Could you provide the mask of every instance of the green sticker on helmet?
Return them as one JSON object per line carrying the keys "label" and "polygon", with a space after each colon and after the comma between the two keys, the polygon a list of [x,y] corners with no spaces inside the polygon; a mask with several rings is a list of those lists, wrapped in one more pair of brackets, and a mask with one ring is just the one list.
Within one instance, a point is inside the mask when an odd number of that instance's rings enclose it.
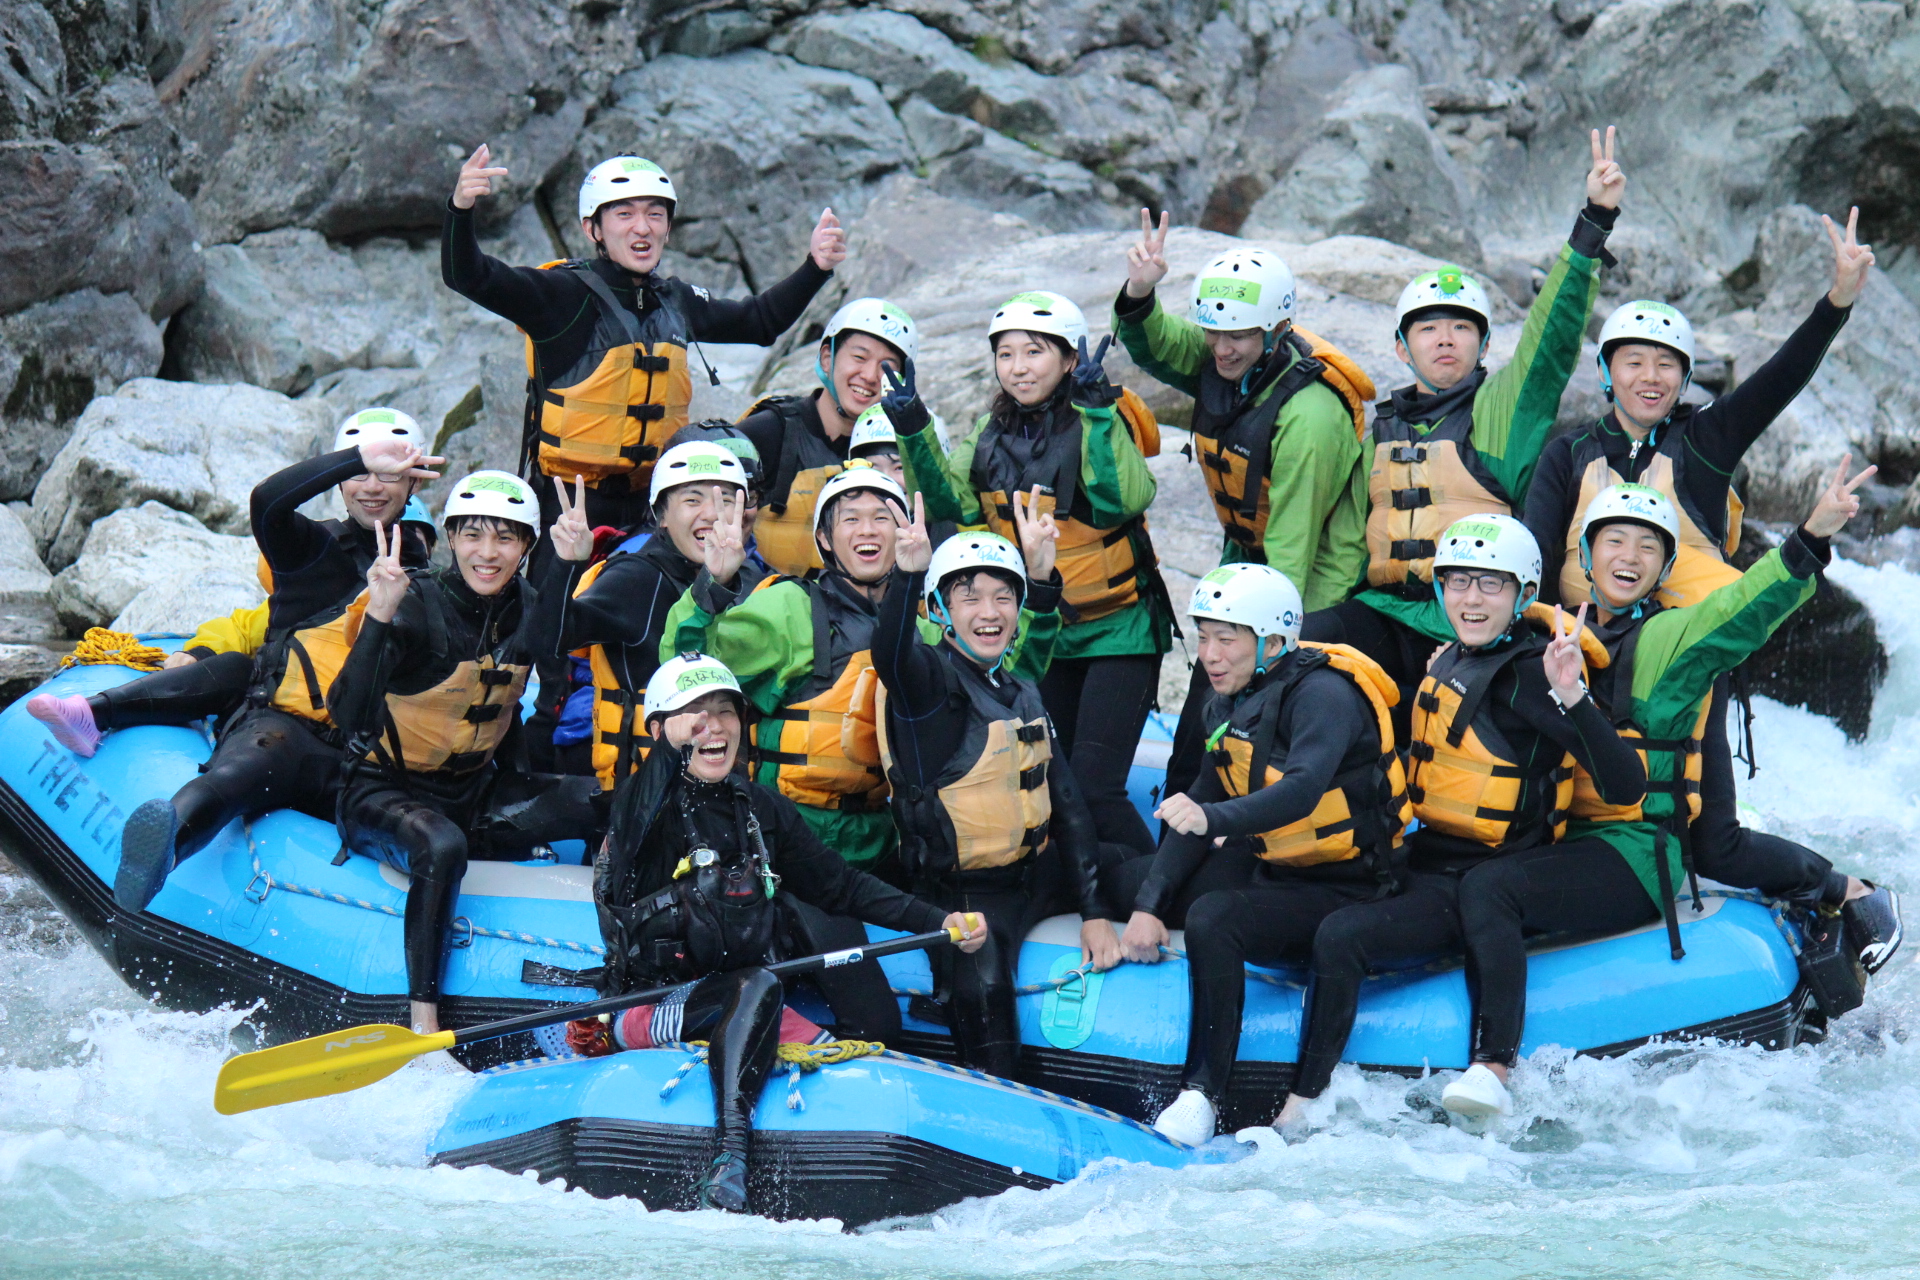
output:
{"label": "green sticker on helmet", "polygon": [[1231,581],[1236,575],[1233,566],[1221,566],[1210,572],[1203,577],[1202,581],[1208,583],[1223,584]]}
{"label": "green sticker on helmet", "polygon": [[1614,487],[1618,493],[1644,501],[1657,502],[1665,501],[1665,497],[1658,489],[1638,483],[1622,483]]}
{"label": "green sticker on helmet", "polygon": [[1215,300],[1235,301],[1251,305],[1258,305],[1262,292],[1262,286],[1255,281],[1228,277],[1213,277],[1203,279],[1199,282],[1197,296],[1200,301]]}
{"label": "green sticker on helmet", "polygon": [[1467,520],[1462,520],[1451,526],[1447,533],[1447,538],[1472,538],[1488,541],[1497,541],[1502,534],[1501,526],[1490,522]]}
{"label": "green sticker on helmet", "polygon": [[638,158],[629,158],[621,161],[620,169],[624,173],[650,173],[664,175],[664,171],[655,163],[649,160]]}
{"label": "green sticker on helmet", "polygon": [[1007,306],[1022,305],[1044,310],[1051,310],[1056,304],[1056,298],[1044,292],[1027,292],[1016,295],[1008,301]]}
{"label": "green sticker on helmet", "polygon": [[688,459],[685,464],[688,473],[698,475],[719,475],[723,469],[721,460],[710,456],[697,455]]}
{"label": "green sticker on helmet", "polygon": [[395,424],[398,420],[397,416],[393,411],[384,409],[371,409],[362,411],[354,416],[354,421],[364,424],[378,423]]}
{"label": "green sticker on helmet", "polygon": [[481,475],[469,478],[463,488],[466,492],[486,492],[502,494],[514,500],[524,502],[526,498],[525,486],[509,477]]}
{"label": "green sticker on helmet", "polygon": [[726,678],[723,672],[715,666],[701,666],[690,668],[680,674],[676,681],[676,691],[684,691],[707,685],[723,684]]}
{"label": "green sticker on helmet", "polygon": [[1465,279],[1463,270],[1456,266],[1445,266],[1436,273],[1436,281],[1441,292],[1448,295],[1460,294],[1465,288]]}

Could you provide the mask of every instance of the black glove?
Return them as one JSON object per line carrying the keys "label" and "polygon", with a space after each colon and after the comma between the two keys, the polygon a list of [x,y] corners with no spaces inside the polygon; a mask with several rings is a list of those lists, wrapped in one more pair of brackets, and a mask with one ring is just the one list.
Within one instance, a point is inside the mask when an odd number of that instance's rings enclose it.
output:
{"label": "black glove", "polygon": [[905,360],[903,372],[897,375],[890,366],[883,365],[882,370],[889,389],[882,397],[880,403],[897,434],[907,435],[916,434],[925,428],[931,420],[930,413],[918,397],[914,362],[910,357]]}
{"label": "black glove", "polygon": [[1090,356],[1086,337],[1082,337],[1078,344],[1078,363],[1070,375],[1072,384],[1071,399],[1077,405],[1097,409],[1111,407],[1120,397],[1122,391],[1107,379],[1102,363],[1112,343],[1112,335],[1104,337],[1097,351]]}

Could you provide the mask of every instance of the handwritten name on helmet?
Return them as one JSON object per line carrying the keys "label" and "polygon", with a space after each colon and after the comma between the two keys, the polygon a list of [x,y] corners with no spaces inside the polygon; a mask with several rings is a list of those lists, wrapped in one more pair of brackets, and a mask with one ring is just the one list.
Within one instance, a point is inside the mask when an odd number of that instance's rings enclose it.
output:
{"label": "handwritten name on helmet", "polygon": [[676,681],[676,691],[684,691],[706,685],[725,684],[721,671],[711,666],[704,667],[692,667],[680,674]]}
{"label": "handwritten name on helmet", "polygon": [[478,493],[494,493],[502,495],[511,503],[524,504],[526,499],[520,486],[507,478],[482,475],[471,477],[462,487],[460,497],[471,497]]}
{"label": "handwritten name on helmet", "polygon": [[1262,293],[1262,285],[1251,280],[1216,277],[1200,280],[1196,296],[1203,301],[1216,299],[1241,302],[1257,306]]}

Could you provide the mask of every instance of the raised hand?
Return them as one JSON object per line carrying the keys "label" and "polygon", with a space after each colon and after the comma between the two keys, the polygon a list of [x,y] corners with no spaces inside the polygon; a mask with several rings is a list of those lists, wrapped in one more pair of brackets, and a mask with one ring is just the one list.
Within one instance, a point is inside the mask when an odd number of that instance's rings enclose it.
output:
{"label": "raised hand", "polygon": [[823,271],[831,271],[847,258],[845,234],[838,219],[830,208],[824,208],[810,238],[810,254],[817,267]]}
{"label": "raised hand", "polygon": [[1013,494],[1012,505],[1015,525],[1029,580],[1041,582],[1050,581],[1055,566],[1059,529],[1052,513],[1041,510],[1042,486],[1036,484],[1030,494],[1017,491]]}
{"label": "raised hand", "polygon": [[917,398],[916,367],[913,359],[907,356],[902,370],[897,374],[890,364],[882,364],[883,375],[887,383],[887,389],[880,402],[890,419],[907,413]]}
{"label": "raised hand", "polygon": [[1835,253],[1835,284],[1827,296],[1835,307],[1849,307],[1856,301],[1876,261],[1871,247],[1856,242],[1859,211],[1857,206],[1850,209],[1844,238],[1830,217],[1822,214],[1822,222]]}
{"label": "raised hand", "polygon": [[1862,503],[1855,490],[1877,472],[1877,466],[1870,466],[1849,480],[1845,477],[1852,457],[1844,454],[1837,469],[1817,499],[1815,507],[1803,525],[1807,533],[1820,537],[1831,537],[1841,531],[1850,520],[1859,514]]}
{"label": "raised hand", "polygon": [[711,722],[711,713],[705,710],[665,717],[662,728],[669,746],[677,750],[698,742],[709,729]]}
{"label": "raised hand", "polygon": [[367,572],[368,590],[367,616],[381,623],[391,623],[410,585],[410,579],[400,560],[401,530],[397,524],[390,529],[381,522],[376,521],[375,527],[377,556]]}
{"label": "raised hand", "polygon": [[1176,793],[1165,798],[1156,809],[1153,816],[1167,823],[1169,828],[1181,834],[1194,835],[1205,835],[1208,830],[1208,819],[1201,805],[1183,793]]}
{"label": "raised hand", "polygon": [[913,495],[913,513],[911,521],[898,503],[889,498],[886,503],[896,522],[895,564],[903,573],[924,572],[931,562],[932,548],[925,524],[923,495],[916,490]]}
{"label": "raised hand", "polygon": [[1112,344],[1112,335],[1106,335],[1096,351],[1090,356],[1087,339],[1083,336],[1078,343],[1078,362],[1071,373],[1073,402],[1091,408],[1108,408],[1120,398],[1120,390],[1107,379],[1103,366],[1104,359]]}
{"label": "raised hand", "polygon": [[1141,911],[1134,911],[1120,940],[1120,949],[1125,959],[1137,963],[1158,963],[1162,958],[1160,950],[1171,938],[1164,924],[1157,916]]}
{"label": "raised hand", "polygon": [[473,208],[478,198],[491,195],[495,191],[494,179],[506,177],[509,171],[504,167],[489,167],[491,156],[489,145],[482,143],[462,165],[452,197],[454,207],[465,210]]}
{"label": "raised hand", "polygon": [[1584,626],[1588,605],[1583,603],[1570,629],[1563,634],[1561,628],[1563,613],[1559,604],[1555,605],[1552,626],[1553,637],[1543,655],[1543,664],[1547,678],[1563,709],[1570,709],[1586,695],[1586,689],[1582,683],[1583,659],[1578,637]]}
{"label": "raised hand", "polygon": [[1590,134],[1592,167],[1585,180],[1588,199],[1601,207],[1617,210],[1620,206],[1626,183],[1623,171],[1615,161],[1616,128],[1608,125],[1605,134],[1604,145],[1599,130],[1592,130]]}
{"label": "raised hand", "polygon": [[564,481],[557,476],[552,479],[559,499],[560,513],[550,530],[550,537],[556,554],[560,559],[573,562],[583,562],[591,559],[594,548],[594,536],[585,512],[585,485],[583,477],[576,475],[574,489],[571,496]]}
{"label": "raised hand", "polygon": [[1163,254],[1169,226],[1169,213],[1162,211],[1156,231],[1148,209],[1141,208],[1141,239],[1127,250],[1128,278],[1125,290],[1130,298],[1145,298],[1170,271]]}
{"label": "raised hand", "polygon": [[[746,558],[744,519],[744,503],[727,501],[716,492],[716,505],[720,515],[706,533],[702,542],[703,561],[708,574],[715,582],[723,585],[734,580]],[[729,487],[728,492],[737,492]]]}
{"label": "raised hand", "polygon": [[437,479],[440,473],[427,468],[443,465],[445,458],[427,456],[415,445],[401,439],[390,438],[368,440],[359,447],[362,464],[368,474],[426,480]]}

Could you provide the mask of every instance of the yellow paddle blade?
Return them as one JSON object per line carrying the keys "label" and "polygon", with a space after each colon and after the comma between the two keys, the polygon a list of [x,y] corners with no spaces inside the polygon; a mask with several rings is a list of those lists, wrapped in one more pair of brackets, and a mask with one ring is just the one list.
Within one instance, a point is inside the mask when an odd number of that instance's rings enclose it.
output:
{"label": "yellow paddle blade", "polygon": [[368,1024],[236,1056],[223,1064],[216,1085],[214,1104],[219,1114],[231,1114],[350,1091],[382,1080],[416,1057],[455,1045],[455,1032],[445,1031],[423,1035],[393,1024]]}

